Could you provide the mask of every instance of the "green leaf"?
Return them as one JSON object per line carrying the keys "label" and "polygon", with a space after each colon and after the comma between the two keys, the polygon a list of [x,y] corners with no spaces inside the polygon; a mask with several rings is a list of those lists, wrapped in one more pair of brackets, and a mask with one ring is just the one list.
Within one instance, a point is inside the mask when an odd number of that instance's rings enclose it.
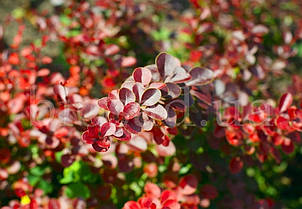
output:
{"label": "green leaf", "polygon": [[297,51],[297,56],[302,57],[302,43],[298,43],[293,46],[295,50],[296,48]]}
{"label": "green leaf", "polygon": [[190,36],[190,35],[185,33],[181,33],[179,36],[180,41],[185,42],[192,43],[193,41],[192,36]]}
{"label": "green leaf", "polygon": [[38,176],[32,175],[28,175],[27,178],[31,186],[35,186],[40,180],[41,178]]}
{"label": "green leaf", "polygon": [[30,144],[30,149],[32,153],[32,157],[35,159],[39,157],[39,149],[37,145],[33,144],[31,146]]}
{"label": "green leaf", "polygon": [[82,198],[86,199],[90,197],[90,192],[87,186],[82,183],[78,182],[79,183],[75,183],[68,185],[65,191],[65,194],[70,198],[76,198],[74,197]]}
{"label": "green leaf", "polygon": [[65,55],[64,54],[64,45],[62,44],[60,44],[60,54],[56,57],[54,59],[53,63],[59,66],[60,70],[65,71],[65,70],[67,71],[68,70],[70,66],[66,59]]}
{"label": "green leaf", "polygon": [[27,130],[32,128],[31,122],[29,120],[25,119],[21,119],[22,127]]}
{"label": "green leaf", "polygon": [[275,165],[273,168],[274,172],[277,173],[281,173],[285,171],[288,165],[287,162],[283,162],[278,165]]}
{"label": "green leaf", "polygon": [[165,28],[162,28],[158,31],[153,31],[151,34],[155,40],[159,41],[162,40],[168,40],[170,35],[170,31]]}
{"label": "green leaf", "polygon": [[188,165],[183,165],[179,172],[180,176],[181,175],[187,174],[192,166],[191,164],[186,164]]}
{"label": "green leaf", "polygon": [[74,181],[73,174],[70,172],[65,172],[65,169],[64,172],[64,176],[60,181],[61,184],[66,184],[70,183]]}
{"label": "green leaf", "polygon": [[67,33],[67,36],[70,37],[74,37],[82,33],[81,32],[81,31],[77,29],[73,29]]}
{"label": "green leaf", "polygon": [[98,175],[91,172],[91,171],[88,165],[85,163],[81,161],[75,161],[72,165],[64,169],[63,173],[63,177],[60,181],[60,183],[64,184],[73,183],[79,182],[94,183],[97,181],[98,177]]}
{"label": "green leaf", "polygon": [[41,179],[37,187],[41,189],[46,193],[44,194],[48,194],[52,192],[53,188],[53,186],[48,182],[42,179]]}
{"label": "green leaf", "polygon": [[55,153],[55,158],[57,162],[61,163],[61,158],[63,154],[63,152],[61,151]]}
{"label": "green leaf", "polygon": [[42,176],[44,174],[46,167],[38,166],[31,168],[30,171],[31,174],[37,176]]}
{"label": "green leaf", "polygon": [[25,13],[24,9],[20,7],[17,8],[12,11],[12,16],[17,19],[24,17]]}
{"label": "green leaf", "polygon": [[63,177],[60,181],[60,183],[65,184],[66,184],[79,181],[80,179],[79,171],[81,166],[80,161],[75,161],[73,164],[66,168],[65,167],[63,173]]}
{"label": "green leaf", "polygon": [[62,23],[67,26],[69,26],[71,24],[71,20],[70,19],[68,16],[63,15],[59,17],[61,18],[60,19],[61,23]]}
{"label": "green leaf", "polygon": [[136,196],[139,197],[142,193],[142,186],[141,188],[137,182],[132,182],[129,187],[130,189],[134,191]]}

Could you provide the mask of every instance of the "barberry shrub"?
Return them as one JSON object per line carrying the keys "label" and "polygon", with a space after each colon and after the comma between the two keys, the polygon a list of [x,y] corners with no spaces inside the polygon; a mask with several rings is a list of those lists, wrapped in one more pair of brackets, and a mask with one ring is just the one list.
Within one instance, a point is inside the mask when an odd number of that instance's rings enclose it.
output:
{"label": "barberry shrub", "polygon": [[300,199],[299,161],[301,157],[300,136],[302,125],[301,95],[302,83],[300,71],[302,29],[301,6],[298,1],[207,1],[191,0],[187,2],[117,0],[69,1],[52,0],[48,1],[30,1],[25,5],[7,5],[9,1],[4,2],[0,10],[8,15],[0,17],[0,188],[0,204],[2,209],[77,208],[118,208],[129,209],[150,208],[155,209],[222,208],[249,209],[272,208],[302,208]]}

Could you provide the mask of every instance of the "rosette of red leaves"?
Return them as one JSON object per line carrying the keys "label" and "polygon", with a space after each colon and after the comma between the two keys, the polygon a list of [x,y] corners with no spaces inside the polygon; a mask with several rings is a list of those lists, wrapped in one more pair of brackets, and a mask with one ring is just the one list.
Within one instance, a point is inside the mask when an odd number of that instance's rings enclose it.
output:
{"label": "rosette of red leaves", "polygon": [[144,191],[145,193],[137,202],[133,201],[129,201],[124,205],[123,209],[133,209],[131,208],[142,209],[148,208],[155,209],[161,209],[168,208],[172,209],[189,208],[198,208],[198,204],[200,204],[200,200],[199,196],[195,193],[197,189],[198,182],[197,178],[193,175],[187,175],[180,179],[179,184],[175,188],[171,189],[167,189],[162,191],[157,185],[149,182],[145,184]]}
{"label": "rosette of red leaves", "polygon": [[146,131],[151,131],[157,144],[161,144],[168,146],[170,141],[169,134],[174,134],[178,116],[184,112],[186,107],[186,102],[182,99],[183,91],[183,87],[189,88],[193,86],[198,86],[206,84],[212,80],[214,74],[210,70],[198,67],[188,70],[183,66],[177,58],[165,53],[160,53],[156,59],[156,64],[143,67],[136,68],[128,79],[124,82],[119,90],[114,90],[109,93],[107,97],[101,98],[98,102],[99,106],[107,112],[106,117],[99,122],[91,124],[83,134],[83,139],[86,143],[91,144],[96,151],[105,151],[109,149],[111,138],[116,138],[123,141],[129,141],[134,134]]}
{"label": "rosette of red leaves", "polygon": [[[292,104],[293,102],[293,96],[289,93],[285,93],[281,98],[278,107],[274,107],[267,103],[264,103],[259,106],[248,105],[243,107],[243,111],[241,112],[235,107],[230,107],[225,110],[223,118],[226,126],[225,129],[225,137],[229,144],[233,146],[244,146],[245,154],[250,155],[256,153],[258,158],[262,163],[270,156],[280,164],[281,159],[281,155],[278,148],[279,146],[284,153],[289,154],[294,151],[294,143],[300,143],[300,134],[302,126],[302,110]],[[230,163],[230,168],[233,173],[239,172],[243,166],[243,160],[237,156],[232,159]],[[217,125],[216,131],[218,134],[219,128]]]}

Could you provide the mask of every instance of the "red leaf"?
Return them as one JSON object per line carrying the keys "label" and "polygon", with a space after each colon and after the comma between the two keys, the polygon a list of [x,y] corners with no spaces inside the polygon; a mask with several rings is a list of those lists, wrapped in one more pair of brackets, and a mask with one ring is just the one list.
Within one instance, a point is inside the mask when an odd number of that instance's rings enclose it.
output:
{"label": "red leaf", "polygon": [[204,85],[210,82],[211,82],[214,77],[214,75],[213,71],[210,70],[205,68],[196,67],[196,68],[191,69],[189,73],[191,76],[191,81],[190,79],[187,83],[186,81],[186,85],[191,86],[195,86]]}
{"label": "red leaf", "polygon": [[176,67],[173,72],[172,75],[166,77],[165,82],[178,83],[182,83],[186,81],[190,80],[191,77],[189,73],[187,73],[187,72],[184,68],[180,67]]}
{"label": "red leaf", "polygon": [[155,198],[159,198],[161,194],[161,190],[160,189],[157,185],[153,183],[148,182],[145,184],[144,191],[148,197]]}
{"label": "red leaf", "polygon": [[131,102],[135,102],[136,97],[135,97],[134,93],[127,88],[121,88],[119,91],[119,97],[121,101],[124,105],[126,105]]}
{"label": "red leaf", "polygon": [[232,158],[229,165],[231,173],[235,174],[240,172],[243,167],[243,161],[239,158],[241,157],[236,157]]}
{"label": "red leaf", "polygon": [[124,209],[141,209],[140,205],[134,201],[129,201],[127,202],[126,202],[123,208]]}
{"label": "red leaf", "polygon": [[128,131],[129,131],[134,134],[136,134],[142,131],[142,129],[144,122],[142,118],[143,117],[137,117],[133,118],[127,121],[125,121],[124,125]]}
{"label": "red leaf", "polygon": [[119,91],[117,90],[112,90],[108,95],[108,99],[111,99],[109,100],[114,99],[118,99],[119,97]]}
{"label": "red leaf", "polygon": [[67,89],[63,86],[60,84],[59,85],[55,85],[54,88],[54,92],[65,104],[67,100],[66,100],[68,93]]}
{"label": "red leaf", "polygon": [[124,67],[128,67],[132,66],[136,64],[136,58],[132,57],[123,57],[122,59],[121,66]]}
{"label": "red leaf", "polygon": [[154,124],[153,125],[153,120],[149,118],[147,114],[145,113],[143,113],[142,116],[144,122],[143,127],[144,130],[146,131],[150,131],[152,129]]}
{"label": "red leaf", "polygon": [[156,209],[156,205],[153,203],[151,198],[147,197],[141,197],[138,201],[142,208],[146,208],[150,209],[148,208],[152,209]]}
{"label": "red leaf", "polygon": [[168,76],[169,76],[173,75],[175,68],[180,67],[181,65],[180,61],[176,58],[166,53],[160,53],[157,57],[155,62],[156,62],[158,69],[159,72],[163,80]]}
{"label": "red leaf", "polygon": [[191,51],[190,55],[190,59],[192,62],[196,62],[199,61],[202,56],[202,51],[200,51],[194,50],[196,51]]}
{"label": "red leaf", "polygon": [[94,142],[94,139],[90,137],[89,133],[90,132],[87,131],[83,132],[82,137],[82,139],[86,142],[84,143],[91,144]]}
{"label": "red leaf", "polygon": [[131,138],[131,134],[126,130],[124,129],[126,128],[118,128],[115,133],[114,136],[118,138],[119,140],[124,141],[129,141]]}
{"label": "red leaf", "polygon": [[138,103],[134,102],[131,102],[129,103],[124,107],[123,114],[126,120],[130,120],[131,119],[138,116],[140,113],[140,105]]}
{"label": "red leaf", "polygon": [[180,209],[181,207],[181,205],[177,202],[178,201],[174,199],[170,199],[166,201],[163,203],[163,208],[176,209]]}
{"label": "red leaf", "polygon": [[117,115],[118,115],[123,111],[124,107],[123,103],[120,100],[116,99],[109,99],[108,102],[108,108],[112,114]]}
{"label": "red leaf", "polygon": [[[173,99],[176,98],[178,98],[180,96],[181,92],[181,88],[179,87],[180,86],[174,83],[166,83],[166,87],[168,88],[163,88],[163,92],[167,93],[163,96],[167,96]],[[167,92],[164,91],[166,90]]]}
{"label": "red leaf", "polygon": [[93,126],[94,125],[99,125],[101,127],[105,122],[106,124],[107,120],[106,118],[102,116],[97,116],[99,117],[96,117],[91,120]]}
{"label": "red leaf", "polygon": [[170,199],[177,199],[177,196],[175,192],[174,191],[166,190],[164,191],[163,191],[160,197],[160,200],[162,203]]}
{"label": "red leaf", "polygon": [[77,118],[76,111],[73,110],[69,108],[66,108],[59,112],[58,117],[62,123],[72,123],[77,120]]}
{"label": "red leaf", "polygon": [[204,198],[211,199],[209,200],[215,199],[218,195],[218,193],[215,187],[209,184],[204,184],[206,185],[203,185],[200,192]]}
{"label": "red leaf", "polygon": [[257,25],[253,27],[251,31],[253,33],[257,35],[261,36],[269,32],[268,31],[268,30],[266,26],[262,25]]}
{"label": "red leaf", "polygon": [[151,71],[149,69],[145,68],[136,68],[133,73],[132,75],[135,81],[138,82],[139,82],[146,86],[147,85],[151,82],[152,76]]}
{"label": "red leaf", "polygon": [[144,137],[143,139],[143,137],[139,135],[134,135],[136,136],[132,137],[128,144],[135,148],[135,149],[141,151],[139,152],[146,151],[148,147],[148,146],[146,141]]}
{"label": "red leaf", "polygon": [[275,146],[279,146],[279,145],[283,144],[284,138],[283,136],[279,135],[272,137],[272,140]]}
{"label": "red leaf", "polygon": [[242,144],[242,137],[243,137],[241,133],[241,132],[236,131],[236,130],[231,129],[227,128],[229,129],[225,129],[225,135],[228,142],[229,143],[234,146],[238,146]]}
{"label": "red leaf", "polygon": [[165,83],[159,82],[154,82],[150,84],[149,87],[150,88],[154,88],[162,90],[167,88]]}
{"label": "red leaf", "polygon": [[166,104],[166,108],[168,106],[169,108],[173,108],[175,111],[184,112],[185,112],[186,108],[185,102],[184,101],[180,99],[175,99],[177,100],[172,100],[167,106]]}
{"label": "red leaf", "polygon": [[144,112],[150,117],[154,119],[161,120],[165,120],[167,118],[168,114],[166,110],[162,105],[158,104],[155,106],[146,108],[145,110],[144,108]]}
{"label": "red leaf", "polygon": [[21,62],[20,61],[19,57],[17,53],[14,53],[10,54],[10,55],[8,59],[8,62],[13,65],[17,65]]}
{"label": "red leaf", "polygon": [[284,153],[285,152],[287,154],[291,154],[294,150],[294,145],[291,139],[287,138],[284,138],[283,142],[281,146]]}
{"label": "red leaf", "polygon": [[66,167],[70,166],[75,160],[75,157],[73,155],[69,154],[64,154],[63,156],[62,154],[61,161],[63,166]]}
{"label": "red leaf", "polygon": [[167,119],[164,121],[167,126],[172,128],[176,126],[177,116],[175,112],[172,108],[169,108],[167,112],[168,114]]}
{"label": "red leaf", "polygon": [[49,200],[48,204],[48,208],[51,209],[60,209],[61,208],[59,200],[53,198]]}
{"label": "red leaf", "polygon": [[44,68],[40,69],[37,73],[37,76],[43,77],[49,75],[50,74],[50,70],[46,68]]}
{"label": "red leaf", "polygon": [[94,117],[98,115],[99,109],[98,105],[91,103],[87,103],[89,104],[86,104],[83,108],[81,112],[83,117],[86,118],[90,118]]}
{"label": "red leaf", "polygon": [[179,183],[180,189],[181,187],[181,192],[186,195],[188,195],[192,194],[196,191],[198,183],[198,182],[197,178],[193,175],[188,175],[182,178],[181,179]]}
{"label": "red leaf", "polygon": [[41,60],[43,64],[48,64],[52,63],[52,58],[47,56],[42,57],[42,60]]}
{"label": "red leaf", "polygon": [[140,103],[142,95],[144,92],[144,88],[142,84],[141,83],[137,83],[133,85],[132,89],[134,94],[135,94],[136,100],[136,101]]}
{"label": "red leaf", "polygon": [[10,100],[9,101],[7,105],[9,109],[9,111],[11,114],[15,114],[21,111],[24,107],[25,99],[26,99],[24,95],[22,94],[20,94],[14,98]]}
{"label": "red leaf", "polygon": [[100,152],[104,152],[108,151],[109,147],[107,148],[102,147],[97,144],[99,143],[93,143],[92,146],[93,147],[95,151]]}
{"label": "red leaf", "polygon": [[161,93],[160,90],[154,88],[150,88],[146,90],[145,90],[142,96],[142,97],[141,101],[142,105],[149,106],[156,105],[154,104],[158,103],[161,97]]}
{"label": "red leaf", "polygon": [[98,145],[98,146],[103,148],[107,150],[106,151],[109,149],[110,145],[110,141],[108,137],[103,137],[105,138],[102,138],[95,143]]}
{"label": "red leaf", "polygon": [[289,108],[293,101],[293,98],[291,93],[286,93],[284,94],[283,94],[280,100],[279,105],[279,112],[281,113],[285,111]]}
{"label": "red leaf", "polygon": [[157,145],[156,148],[157,152],[159,156],[164,156],[162,157],[170,156],[174,155],[174,154],[176,151],[175,145],[174,145],[172,141],[171,141],[168,146],[161,145]]}
{"label": "red leaf", "polygon": [[119,52],[120,49],[117,45],[111,44],[109,45],[108,45],[104,52],[104,53],[106,56],[113,55]]}
{"label": "red leaf", "polygon": [[288,130],[290,128],[289,124],[289,120],[286,118],[280,115],[280,117],[279,115],[276,119],[276,124],[279,129],[284,130]]}
{"label": "red leaf", "polygon": [[100,130],[101,136],[105,137],[106,136],[110,136],[114,134],[115,134],[116,130],[116,126],[115,124],[110,122],[107,122],[103,124]]}
{"label": "red leaf", "polygon": [[106,110],[109,110],[108,105],[107,107],[108,103],[108,98],[106,97],[104,97],[98,100],[98,105],[102,108]]}

